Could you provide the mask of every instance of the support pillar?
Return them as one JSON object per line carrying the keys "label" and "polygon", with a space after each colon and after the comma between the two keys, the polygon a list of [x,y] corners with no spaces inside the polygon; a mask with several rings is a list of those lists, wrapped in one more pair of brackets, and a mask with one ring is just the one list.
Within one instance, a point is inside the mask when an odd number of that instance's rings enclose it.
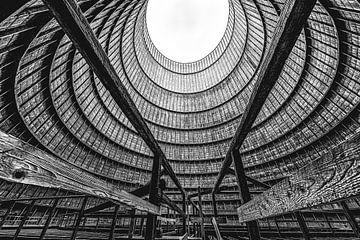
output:
{"label": "support pillar", "polygon": [[[234,150],[232,153],[233,163],[234,161],[236,175],[240,193],[241,197],[242,203],[243,204],[250,201],[251,199],[250,193],[249,190],[243,165],[240,154],[238,150]],[[261,239],[260,234],[258,223],[255,219],[252,221],[246,222],[246,224],[250,240],[259,240]]]}
{"label": "support pillar", "polygon": [[276,217],[274,219],[275,224],[279,237],[283,236],[281,234],[281,233],[278,223]]}
{"label": "support pillar", "polygon": [[116,226],[117,218],[119,209],[119,205],[116,205],[114,210],[114,214],[113,216],[111,228],[109,238],[109,240],[113,240],[114,238],[114,234]]}
{"label": "support pillar", "polygon": [[49,227],[57,205],[59,200],[57,197],[54,201],[54,202],[49,212],[49,214],[43,229],[39,238],[39,240],[42,240],[44,237],[48,228]]}
{"label": "support pillar", "polygon": [[325,218],[328,225],[330,229],[333,236],[334,236],[335,233],[333,228],[326,214],[327,213],[323,213],[324,218]]}
{"label": "support pillar", "polygon": [[142,236],[143,236],[143,228],[144,222],[144,218],[142,215],[140,222],[139,231],[139,235]]}
{"label": "support pillar", "polygon": [[84,211],[87,203],[88,197],[85,197],[82,204],[80,211],[77,218],[76,222],[71,238],[71,240],[75,240],[76,238],[77,233],[79,228],[80,223],[84,214]]}
{"label": "support pillar", "polygon": [[186,215],[182,217],[183,233],[184,234],[188,233],[187,232],[187,216],[186,212],[187,214],[186,200],[186,196],[183,192],[182,196],[183,198],[182,204],[182,208],[185,214]]}
{"label": "support pillar", "polygon": [[309,233],[308,229],[303,216],[299,211],[295,211],[294,213],[298,222],[301,231],[305,240],[310,240]]}
{"label": "support pillar", "polygon": [[130,226],[128,234],[128,239],[132,239],[133,237],[136,223],[135,218],[135,214],[136,210],[135,209],[131,209],[130,212]]}
{"label": "support pillar", "polygon": [[200,228],[201,236],[202,240],[205,240],[205,236],[204,219],[202,207],[201,189],[199,186],[198,188],[198,194],[199,210],[200,220],[201,220],[200,224]]}
{"label": "support pillar", "polygon": [[360,238],[360,230],[358,225],[354,217],[345,201],[340,201],[340,203],[343,209],[345,215],[354,233],[357,238]]}
{"label": "support pillar", "polygon": [[[149,202],[158,206],[160,205],[159,192],[160,169],[162,159],[158,156],[155,156],[153,160],[152,171],[150,186]],[[156,228],[157,217],[155,214],[149,213],[148,214],[146,225],[146,227],[145,240],[152,240],[155,238]]]}
{"label": "support pillar", "polygon": [[217,208],[216,201],[216,197],[215,193],[212,193],[212,198],[213,210],[215,219],[217,216],[218,218]]}
{"label": "support pillar", "polygon": [[2,219],[0,223],[0,229],[1,229],[5,222],[7,218],[11,212],[14,207],[16,203],[15,201],[11,201],[9,207],[7,209],[6,214],[5,212],[4,216],[2,216]]}
{"label": "support pillar", "polygon": [[196,211],[195,206],[194,205],[190,205],[192,206],[192,225],[193,233],[196,234],[196,227],[194,219],[195,220],[196,213],[195,215]]}
{"label": "support pillar", "polygon": [[32,200],[30,204],[30,205],[27,206],[26,210],[22,219],[14,235],[13,239],[15,240],[17,239],[19,234],[23,227],[31,212],[35,203],[35,200]]}

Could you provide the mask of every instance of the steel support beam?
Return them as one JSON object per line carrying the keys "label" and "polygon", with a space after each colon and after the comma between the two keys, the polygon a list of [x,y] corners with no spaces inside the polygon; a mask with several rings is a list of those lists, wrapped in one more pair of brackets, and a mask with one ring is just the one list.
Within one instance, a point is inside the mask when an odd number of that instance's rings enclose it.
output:
{"label": "steel support beam", "polygon": [[13,209],[16,203],[17,202],[14,201],[10,202],[10,206],[7,209],[5,213],[2,217],[2,219],[0,223],[0,229],[2,228],[7,218]]}
{"label": "steel support beam", "polygon": [[354,217],[345,201],[340,201],[340,203],[343,209],[345,215],[350,225],[353,230],[354,233],[357,238],[360,238],[360,230],[358,225]]}
{"label": "steel support beam", "polygon": [[275,216],[274,219],[275,224],[279,237],[282,237],[281,231],[279,227],[279,225]]}
{"label": "steel support beam", "polygon": [[184,213],[184,215],[182,217],[183,230],[183,234],[186,234],[187,232],[187,206],[186,208],[187,204],[187,199],[185,194],[182,194],[183,201],[182,202],[182,209]]}
{"label": "steel support beam", "polygon": [[271,186],[265,183],[259,181],[255,179],[248,176],[245,176],[246,180],[251,183],[255,185],[255,186],[262,187],[266,189],[269,189]]}
{"label": "steel support beam", "polygon": [[137,108],[126,88],[123,84],[117,73],[91,28],[87,20],[78,5],[74,0],[42,0],[49,9],[64,31],[87,62],[91,68],[96,74],[99,79],[109,92],[115,101],[124,113],[128,119],[151,150],[155,156],[157,156],[162,159],[162,164],[169,176],[181,192],[185,193],[173,170],[167,160],[164,154]]}
{"label": "steel support beam", "polygon": [[304,219],[303,215],[299,211],[295,211],[294,214],[296,218],[299,225],[301,231],[305,240],[310,240],[309,231]]}
{"label": "steel support beam", "polygon": [[[251,197],[247,183],[246,177],[243,165],[240,154],[238,150],[234,150],[232,154],[233,161],[234,163],[236,176],[239,187],[242,204],[244,204],[250,201]],[[261,239],[260,234],[258,223],[256,220],[251,220],[253,221],[246,222],[246,224],[250,240],[259,240]]]}
{"label": "steel support beam", "polygon": [[334,233],[335,233],[333,228],[328,218],[326,213],[323,213],[323,215],[326,220],[327,224],[331,231],[332,235],[334,235]]}
{"label": "steel support beam", "polygon": [[175,211],[179,213],[182,217],[186,217],[186,212],[185,212],[180,208],[172,201],[168,197],[168,196],[163,193],[163,194],[160,195],[161,201],[166,204],[170,207]]}
{"label": "steel support beam", "polygon": [[18,227],[13,237],[13,240],[14,240],[18,239],[18,235],[19,235],[23,227],[31,212],[35,203],[35,200],[32,200],[30,204],[26,208],[26,210]]}
{"label": "steel support beam", "polygon": [[189,202],[192,204],[193,208],[194,212],[193,210],[194,214],[195,216],[195,210],[199,212],[200,210],[196,204],[195,204],[193,200],[189,199]]}
{"label": "steel support beam", "polygon": [[[257,180],[248,176],[245,176],[246,180],[251,183],[255,185],[255,186],[262,187],[266,189],[269,189],[271,186],[267,184]],[[235,176],[236,175],[235,170],[229,167],[228,169],[228,173]]]}
{"label": "steel support beam", "polygon": [[113,240],[115,239],[114,236],[115,231],[116,227],[116,225],[119,209],[119,205],[116,205],[114,209],[113,217],[110,231],[109,236],[109,240]]}
{"label": "steel support beam", "polygon": [[115,205],[116,204],[110,201],[106,201],[108,202],[105,202],[94,207],[89,208],[84,211],[84,215],[91,213],[97,212],[111,207]]}
{"label": "steel support beam", "polygon": [[133,237],[136,225],[135,213],[136,211],[135,209],[131,209],[130,212],[130,225],[128,235],[128,239],[132,239]]}
{"label": "steel support beam", "polygon": [[[161,206],[160,205],[160,201],[159,197],[160,191],[159,185],[160,177],[160,168],[162,159],[158,156],[155,156],[153,162],[152,168],[152,172],[150,186],[149,202],[155,205]],[[148,214],[146,225],[146,229],[145,240],[153,240],[155,236],[156,231],[156,227],[157,217],[155,214],[149,213]]]}
{"label": "steel support beam", "polygon": [[223,239],[220,232],[217,222],[215,217],[214,216],[211,220],[213,226],[215,231],[217,240],[223,240]]}
{"label": "steel support beam", "polygon": [[[219,192],[225,191],[231,189],[232,191],[233,187],[234,186],[221,186],[216,193],[221,193]],[[201,190],[200,194],[202,195],[213,194],[212,189],[208,189],[204,190]],[[188,195],[188,199],[195,198],[193,197],[198,197],[198,193],[196,192]]]}
{"label": "steel support beam", "polygon": [[76,238],[77,232],[78,232],[81,221],[84,214],[85,208],[87,203],[88,197],[85,197],[82,203],[80,211],[78,214],[78,215],[73,231],[71,238],[71,240],[75,240]]}
{"label": "steel support beam", "polygon": [[59,198],[56,198],[54,201],[52,206],[50,210],[49,211],[48,217],[42,231],[40,236],[39,239],[40,240],[44,239],[46,232],[49,227],[53,216],[54,216],[54,212],[59,201]]}
{"label": "steel support beam", "polygon": [[201,236],[202,240],[205,240],[205,231],[204,220],[204,216],[202,208],[202,200],[200,192],[201,194],[201,189],[202,188],[198,187],[198,197],[199,209],[199,213],[201,221],[200,226]]}
{"label": "steel support beam", "polygon": [[215,218],[218,217],[217,209],[216,198],[216,194],[214,193],[212,193],[212,202],[214,214]]}
{"label": "steel support beam", "polygon": [[140,222],[139,231],[139,235],[141,235],[141,237],[143,233],[144,219],[146,218],[141,218]]}
{"label": "steel support beam", "polygon": [[142,198],[143,197],[147,196],[149,194],[150,188],[150,183],[147,183],[147,184],[131,192],[130,193],[134,195]]}
{"label": "steel support beam", "polygon": [[220,171],[218,175],[216,183],[214,187],[213,192],[217,191],[232,162],[231,155],[233,151],[238,151],[243,143],[247,135],[250,131],[254,122],[273,87],[277,81],[281,73],[283,67],[302,30],[303,26],[307,20],[317,0],[290,0],[285,2],[283,7],[270,44],[269,49],[266,53],[259,68],[259,74],[253,90],[236,132],[232,140]]}

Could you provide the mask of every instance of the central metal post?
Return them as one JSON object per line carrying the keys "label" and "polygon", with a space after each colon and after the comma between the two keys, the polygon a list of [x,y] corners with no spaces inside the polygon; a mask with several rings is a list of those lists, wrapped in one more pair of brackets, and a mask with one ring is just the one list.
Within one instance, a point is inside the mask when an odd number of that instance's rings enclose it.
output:
{"label": "central metal post", "polygon": [[[159,192],[160,170],[161,163],[162,159],[158,156],[155,156],[153,160],[152,171],[150,185],[149,202],[158,206],[160,206]],[[156,231],[156,229],[157,215],[150,213],[148,213],[148,215],[146,225],[146,229],[145,240],[150,240],[154,239]]]}
{"label": "central metal post", "polygon": [[202,206],[201,189],[202,188],[198,187],[198,194],[199,208],[200,222],[200,226],[201,238],[204,240],[205,240],[205,233],[204,222],[204,218]]}
{"label": "central metal post", "polygon": [[217,208],[216,201],[216,197],[215,193],[212,193],[212,198],[213,210],[215,219],[217,216],[218,218]]}
{"label": "central metal post", "polygon": [[187,214],[186,199],[186,195],[184,194],[182,194],[183,199],[182,204],[182,208],[185,214],[182,218],[183,232],[183,234],[186,234],[187,232]]}
{"label": "central metal post", "polygon": [[[235,150],[232,152],[232,156],[235,167],[235,171],[239,188],[240,193],[242,202],[241,204],[243,204],[250,201],[251,199],[250,193],[249,190],[243,165],[239,151]],[[246,224],[250,240],[259,240],[261,239],[260,234],[258,223],[255,219],[252,221],[246,222]]]}

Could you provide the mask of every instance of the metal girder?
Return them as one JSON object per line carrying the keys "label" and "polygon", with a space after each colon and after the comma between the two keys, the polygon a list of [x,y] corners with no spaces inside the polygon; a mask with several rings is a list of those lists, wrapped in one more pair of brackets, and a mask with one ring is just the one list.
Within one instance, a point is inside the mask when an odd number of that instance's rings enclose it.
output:
{"label": "metal girder", "polygon": [[[200,195],[204,195],[209,194],[212,192],[212,189],[208,189],[206,190],[202,190],[200,193]],[[189,201],[191,198],[198,197],[199,193],[192,193],[194,194],[189,194],[188,197]]]}
{"label": "metal girder", "polygon": [[200,210],[193,200],[189,199],[189,201],[197,211],[201,211]]}
{"label": "metal girder", "polygon": [[343,210],[344,213],[350,225],[353,230],[354,233],[357,238],[360,238],[360,229],[358,224],[354,216],[350,210],[347,203],[344,201],[340,201],[340,205],[342,206]]}
{"label": "metal girder", "polygon": [[110,201],[106,201],[108,202],[105,202],[96,206],[89,208],[84,211],[84,214],[87,214],[100,211],[111,207],[115,205],[116,204]]}
{"label": "metal girder", "polygon": [[[222,186],[218,189],[217,193],[218,193],[225,190],[231,189],[234,187],[228,186]],[[207,189],[205,190],[201,190],[200,195],[212,194],[212,189]],[[199,194],[197,193],[193,193],[188,195],[188,199],[195,198],[193,197],[198,197]]]}
{"label": "metal girder", "polygon": [[247,181],[252,183],[256,186],[262,187],[266,189],[269,189],[271,186],[267,184],[257,180],[248,176],[245,176],[245,177]]}
{"label": "metal girder", "polygon": [[285,2],[283,7],[268,50],[265,55],[259,69],[259,74],[253,90],[239,124],[236,132],[231,142],[222,166],[217,178],[213,191],[215,193],[219,187],[228,169],[232,163],[231,155],[233,151],[238,151],[243,143],[247,135],[250,131],[254,122],[267,98],[271,90],[277,81],[281,73],[283,67],[296,41],[316,2],[316,0],[290,0]]}
{"label": "metal girder", "polygon": [[13,238],[14,240],[18,238],[18,236],[20,233],[26,221],[27,221],[31,211],[32,211],[33,207],[35,203],[35,200],[32,200],[30,205],[27,206],[24,214],[22,217],[22,219],[15,233]]}
{"label": "metal girder", "polygon": [[85,197],[83,200],[80,211],[78,214],[76,221],[71,238],[71,240],[75,240],[76,238],[77,232],[78,232],[81,221],[84,215],[85,208],[88,200],[88,197]]}
{"label": "metal girder", "polygon": [[114,235],[116,227],[116,225],[119,209],[119,205],[116,205],[114,211],[112,220],[111,227],[109,234],[109,240],[114,240]]}
{"label": "metal girder", "polygon": [[48,216],[46,220],[46,222],[40,235],[39,240],[45,239],[44,238],[46,234],[47,229],[49,228],[50,224],[55,212],[56,207],[59,201],[59,199],[55,199],[50,209]]}
{"label": "metal girder", "polygon": [[130,225],[128,233],[128,239],[132,239],[133,237],[136,225],[135,216],[136,211],[135,209],[131,209],[130,212]]}
{"label": "metal girder", "polygon": [[216,196],[214,192],[212,195],[212,200],[213,208],[214,216],[217,217],[218,216],[217,207],[216,200]]}
{"label": "metal girder", "polygon": [[115,101],[124,113],[128,119],[146,143],[156,157],[161,159],[162,165],[172,180],[182,193],[185,193],[173,170],[167,160],[164,154],[146,123],[142,117],[126,88],[123,84],[112,64],[92,30],[87,20],[78,5],[74,0],[42,0],[49,9],[64,31],[71,40],[77,49],[82,55],[99,79],[109,92]]}
{"label": "metal girder", "polygon": [[2,217],[2,220],[0,222],[0,229],[2,228],[8,216],[9,216],[15,205],[15,201],[12,201],[10,204],[10,205],[7,209],[5,213]]}
{"label": "metal girder", "polygon": [[[267,184],[250,177],[249,176],[245,176],[246,180],[251,183],[252,183],[257,186],[262,187],[266,189],[269,189],[271,186]],[[228,173],[235,176],[236,175],[235,170],[229,167],[227,171],[228,171]]]}
{"label": "metal girder", "polygon": [[198,187],[198,197],[199,209],[199,213],[201,221],[200,223],[201,225],[200,224],[201,236],[202,240],[205,240],[205,231],[204,220],[204,216],[202,208],[202,200],[200,192],[201,194],[201,189],[202,188]]}
{"label": "metal girder", "polygon": [[[228,186],[224,185],[226,186],[221,186],[216,193],[218,194],[219,193],[223,193],[221,192],[225,193],[225,191],[230,190],[231,190],[236,186]],[[202,195],[211,194],[213,194],[212,189],[205,189],[207,190],[203,190],[199,193]],[[193,193],[188,195],[188,199],[195,198],[193,197],[198,197],[198,193]],[[257,193],[253,191],[252,191],[249,193]]]}
{"label": "metal girder", "polygon": [[305,240],[310,240],[308,227],[307,226],[304,219],[303,215],[298,211],[295,211],[294,214],[296,218],[299,225],[301,231]]}
{"label": "metal girder", "polygon": [[183,234],[186,234],[187,232],[187,213],[186,215],[187,209],[187,199],[185,194],[182,194],[182,209],[184,213],[183,217],[182,218],[183,230]]}
{"label": "metal girder", "polygon": [[214,216],[211,220],[213,226],[215,231],[217,240],[223,240],[223,239],[220,232],[217,222],[215,217]]}
{"label": "metal girder", "polygon": [[172,201],[171,202],[171,198],[170,200],[167,195],[163,194],[161,194],[161,201],[169,206],[175,211],[179,213],[182,217],[186,217],[186,213],[181,209]]}
{"label": "metal girder", "polygon": [[[242,200],[242,204],[249,202],[251,200],[251,196],[249,190],[245,173],[241,157],[239,151],[235,150],[232,154],[233,161],[235,166],[235,171],[237,180],[239,187],[240,195]],[[259,227],[257,220],[247,221],[246,224],[250,240],[259,240],[261,239]]]}
{"label": "metal girder", "polygon": [[130,193],[138,197],[144,197],[149,194],[150,188],[150,183],[147,183],[147,184],[131,192]]}
{"label": "metal girder", "polygon": [[[157,156],[155,156],[152,167],[152,173],[150,183],[150,187],[149,202],[155,205],[160,206],[160,201],[159,196],[160,190],[159,185],[160,177],[160,173],[161,163],[162,159]],[[156,214],[148,213],[148,215],[146,223],[146,227],[145,240],[153,240],[155,236],[157,218]]]}

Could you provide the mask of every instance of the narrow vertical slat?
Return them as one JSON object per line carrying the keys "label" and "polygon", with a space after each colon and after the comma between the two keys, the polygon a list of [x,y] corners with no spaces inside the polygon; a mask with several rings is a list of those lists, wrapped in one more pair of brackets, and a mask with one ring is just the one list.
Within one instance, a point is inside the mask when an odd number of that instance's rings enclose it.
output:
{"label": "narrow vertical slat", "polygon": [[298,211],[295,211],[294,214],[300,227],[300,229],[302,233],[305,240],[310,240],[309,231],[304,219],[303,215]]}
{"label": "narrow vertical slat", "polygon": [[205,232],[204,221],[204,217],[202,207],[201,189],[199,186],[198,188],[198,194],[199,208],[200,222],[201,220],[200,225],[201,238],[204,240],[205,240]]}
{"label": "narrow vertical slat", "polygon": [[77,218],[76,223],[74,227],[73,234],[72,232],[71,240],[75,240],[76,239],[77,231],[78,233],[80,223],[84,214],[84,211],[87,203],[88,197],[85,197],[82,203],[80,211]]}
{"label": "narrow vertical slat", "polygon": [[[160,205],[159,192],[160,169],[162,159],[158,156],[155,156],[153,160],[152,171],[150,186],[149,202],[154,204],[158,206]],[[145,240],[153,240],[155,236],[156,230],[156,222],[157,218],[156,214],[148,213],[147,221],[146,223],[146,227]]]}
{"label": "narrow vertical slat", "polygon": [[136,213],[135,209],[131,209],[130,212],[130,226],[128,234],[128,238],[131,239],[133,238],[135,227],[136,222],[135,219],[135,211]]}
{"label": "narrow vertical slat", "polygon": [[[241,157],[239,151],[236,150],[232,152],[232,156],[235,168],[235,171],[239,188],[240,193],[242,202],[242,204],[249,202],[251,199],[250,191],[249,190],[245,173]],[[260,234],[258,223],[255,219],[252,221],[246,222],[246,224],[250,240],[259,240],[261,239]]]}
{"label": "narrow vertical slat", "polygon": [[119,209],[119,205],[116,205],[114,211],[113,220],[112,218],[112,223],[109,236],[109,240],[113,240],[114,238],[114,234],[116,226],[117,218]]}
{"label": "narrow vertical slat", "polygon": [[25,223],[28,218],[29,214],[30,214],[32,209],[34,205],[36,200],[32,200],[30,204],[31,205],[28,205],[23,217],[14,235],[13,239],[16,240],[22,229]]}
{"label": "narrow vertical slat", "polygon": [[39,240],[42,240],[43,239],[50,224],[55,210],[59,200],[57,197],[54,201],[54,202],[49,212],[49,214],[43,229],[39,238]]}

